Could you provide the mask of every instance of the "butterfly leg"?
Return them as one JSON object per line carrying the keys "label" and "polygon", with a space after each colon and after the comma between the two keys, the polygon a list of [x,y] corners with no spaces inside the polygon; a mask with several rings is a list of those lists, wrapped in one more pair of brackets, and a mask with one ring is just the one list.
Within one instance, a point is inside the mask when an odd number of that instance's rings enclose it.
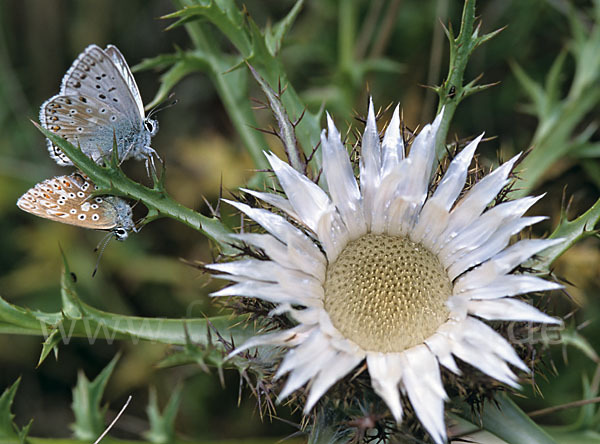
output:
{"label": "butterfly leg", "polygon": [[148,176],[152,178],[150,167],[152,168],[152,172],[156,175],[157,171],[155,162],[154,158],[156,157],[157,160],[162,163],[162,159],[158,154],[153,148],[149,146],[145,146],[142,154],[145,158],[145,164]]}
{"label": "butterfly leg", "polygon": [[133,143],[131,143],[128,147],[126,151],[125,151],[118,164],[119,168],[121,166],[124,161],[128,158],[130,153],[134,147],[136,145]]}

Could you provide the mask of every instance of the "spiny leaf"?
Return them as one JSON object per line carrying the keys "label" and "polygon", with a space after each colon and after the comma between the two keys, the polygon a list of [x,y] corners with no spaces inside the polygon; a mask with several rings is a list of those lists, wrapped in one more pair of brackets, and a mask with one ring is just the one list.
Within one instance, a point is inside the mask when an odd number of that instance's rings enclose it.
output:
{"label": "spiny leaf", "polygon": [[150,58],[145,59],[131,68],[132,72],[136,73],[136,72],[153,69],[163,69],[174,64],[175,63],[180,60],[180,50],[176,47],[176,53],[170,54],[161,54],[157,56]]}
{"label": "spiny leaf", "polygon": [[18,378],[10,387],[6,388],[0,397],[0,442],[7,444],[20,444],[24,443],[32,421],[20,431],[13,421],[14,415],[11,411],[12,404],[13,402],[20,383],[20,378]]}
{"label": "spiny leaf", "polygon": [[42,350],[40,356],[38,360],[37,367],[41,365],[49,354],[49,353],[53,351],[56,359],[58,359],[58,345],[62,339],[58,329],[54,329],[46,338],[42,345]]}
{"label": "spiny leaf", "polygon": [[494,38],[499,34],[506,29],[506,26],[503,27],[498,29],[487,34],[477,37],[476,36],[475,43],[473,49],[474,49],[489,41]]}
{"label": "spiny leaf", "polygon": [[281,48],[283,41],[283,39],[291,27],[302,8],[305,0],[297,0],[293,7],[284,18],[275,24],[272,28],[268,27],[265,31],[265,38],[266,44],[272,56],[276,56]]}
{"label": "spiny leaf", "polygon": [[149,393],[149,402],[146,411],[149,419],[150,429],[144,433],[144,437],[153,443],[162,444],[166,444],[174,442],[175,438],[175,420],[181,401],[182,385],[178,384],[174,389],[168,402],[161,414],[158,404],[156,389],[151,387]]}
{"label": "spiny leaf", "polygon": [[600,358],[593,345],[574,327],[564,329],[561,333],[561,343],[565,346],[571,346],[575,348],[583,353],[591,360],[596,363],[600,363]]}
{"label": "spiny leaf", "polygon": [[549,272],[551,269],[551,264],[562,254],[574,244],[582,239],[593,235],[597,233],[595,228],[600,218],[600,199],[598,199],[594,205],[585,213],[572,221],[568,221],[564,210],[559,225],[548,238],[555,239],[563,238],[564,242],[549,248],[538,254],[536,260],[532,262],[534,268],[543,272]]}
{"label": "spiny leaf", "polygon": [[[499,438],[510,444],[536,443],[537,444],[556,444],[552,437],[532,420],[513,402],[507,394],[500,392],[494,397],[494,402],[486,402],[482,410],[481,419],[483,429],[489,431]],[[463,410],[462,417],[467,418],[472,418],[472,413],[468,405],[464,403],[458,407]]]}
{"label": "spiny leaf", "polygon": [[515,76],[523,89],[530,99],[535,105],[538,115],[543,115],[546,107],[546,96],[545,92],[539,83],[535,82],[516,62],[512,61],[509,64]]}
{"label": "spiny leaf", "polygon": [[75,417],[75,421],[71,426],[77,439],[94,441],[105,429],[104,419],[108,406],[101,407],[101,401],[107,383],[120,356],[116,355],[111,361],[98,375],[94,380],[90,382],[82,371],[79,372],[77,384],[73,391],[73,398],[72,407]]}
{"label": "spiny leaf", "polygon": [[165,100],[175,85],[179,83],[186,76],[195,72],[206,70],[206,63],[197,54],[193,57],[183,56],[169,68],[170,69],[160,76],[161,84],[154,98],[146,107],[146,110],[156,106]]}
{"label": "spiny leaf", "polygon": [[42,336],[46,338],[40,359],[40,364],[60,341],[67,344],[73,338],[86,338],[91,344],[98,339],[112,340],[121,339],[133,341],[146,340],[175,345],[214,346],[219,352],[221,359],[212,361],[216,365],[224,359],[222,351],[223,345],[219,342],[212,343],[209,338],[211,330],[220,334],[229,341],[230,336],[236,344],[242,343],[254,334],[252,326],[246,324],[247,317],[219,316],[208,318],[179,319],[147,318],[119,315],[98,310],[84,303],[78,298],[68,265],[65,261],[61,290],[64,307],[73,307],[77,310],[65,310],[55,313],[28,310],[11,304],[0,297],[0,332]]}
{"label": "spiny leaf", "polygon": [[165,19],[179,18],[177,22],[169,26],[167,30],[171,29],[176,26],[187,24],[192,20],[203,18],[207,19],[219,29],[243,54],[247,54],[250,50],[251,44],[247,34],[244,29],[245,16],[232,0],[222,0],[218,1],[199,1],[197,5],[193,6],[186,6],[182,9],[174,13],[161,17]]}
{"label": "spiny leaf", "polygon": [[548,103],[551,105],[558,102],[561,89],[561,77],[563,74],[564,63],[568,54],[568,50],[562,50],[553,63],[546,78],[545,87],[546,93],[548,97]]}

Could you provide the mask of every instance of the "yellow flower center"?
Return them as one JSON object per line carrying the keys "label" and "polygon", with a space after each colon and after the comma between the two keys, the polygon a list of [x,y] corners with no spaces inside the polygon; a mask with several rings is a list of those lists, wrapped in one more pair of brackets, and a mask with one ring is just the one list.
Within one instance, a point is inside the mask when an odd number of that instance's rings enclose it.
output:
{"label": "yellow flower center", "polygon": [[334,326],[348,339],[353,341],[365,350],[388,353],[400,352],[421,343],[435,332],[438,327],[447,321],[449,312],[445,303],[452,294],[452,285],[438,258],[423,246],[406,238],[372,234],[369,233],[348,244],[340,254],[336,261],[328,266],[325,287],[324,305]]}

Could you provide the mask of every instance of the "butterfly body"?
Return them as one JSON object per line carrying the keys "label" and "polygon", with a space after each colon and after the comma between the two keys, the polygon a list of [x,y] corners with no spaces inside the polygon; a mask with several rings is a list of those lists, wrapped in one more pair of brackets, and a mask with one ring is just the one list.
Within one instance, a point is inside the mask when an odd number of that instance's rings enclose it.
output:
{"label": "butterfly body", "polygon": [[118,240],[125,240],[131,231],[136,231],[135,225],[132,219],[132,211],[130,205],[123,199],[113,196],[93,196],[92,193],[99,188],[91,182],[89,178],[82,173],[75,173],[68,176],[60,176],[45,180],[29,190],[17,200],[17,205],[20,209],[43,218],[85,228],[100,230],[109,230],[113,232]]}
{"label": "butterfly body", "polygon": [[[158,121],[145,116],[140,94],[130,69],[121,53],[116,47],[109,45],[103,50],[96,45],[89,45],[78,57],[63,78],[59,94],[46,101],[40,109],[40,123],[47,129],[59,135],[80,149],[97,163],[101,163],[112,155],[113,143],[116,139],[118,159],[122,161],[130,158],[149,161],[156,152],[150,145],[151,138],[158,132]],[[49,156],[60,165],[72,165],[71,160],[56,146],[48,140]]]}

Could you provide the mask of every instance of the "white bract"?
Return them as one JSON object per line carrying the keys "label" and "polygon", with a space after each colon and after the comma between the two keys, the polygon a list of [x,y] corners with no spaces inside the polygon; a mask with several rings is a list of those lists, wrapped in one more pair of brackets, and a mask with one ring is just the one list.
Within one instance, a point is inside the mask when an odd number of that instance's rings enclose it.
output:
{"label": "white bract", "polygon": [[[399,112],[397,107],[381,143],[371,102],[361,148],[359,182],[355,176],[348,153],[331,118],[321,136],[324,190],[271,153],[266,155],[287,198],[275,194],[244,190],[287,214],[288,218],[237,202],[228,202],[262,226],[269,234],[238,234],[234,237],[262,250],[270,260],[247,259],[209,265],[222,278],[235,282],[213,295],[252,297],[277,304],[274,313],[286,313],[298,324],[291,329],[253,337],[235,352],[266,344],[289,348],[275,377],[290,373],[279,399],[310,383],[305,412],[309,411],[329,388],[366,360],[374,391],[384,400],[398,423],[404,415],[399,392],[405,393],[423,426],[437,444],[445,441],[444,401],[448,398],[441,380],[440,365],[460,375],[454,356],[505,384],[518,388],[518,379],[510,366],[529,371],[507,340],[481,320],[507,320],[552,323],[560,322],[513,296],[559,288],[558,284],[525,274],[510,274],[519,264],[561,240],[521,240],[509,246],[512,236],[545,218],[522,216],[539,198],[528,197],[491,206],[492,201],[509,182],[508,176],[518,156],[501,165],[459,197],[466,181],[468,170],[481,135],[468,145],[453,159],[433,193],[429,190],[435,159],[435,142],[443,111],[432,124],[425,126],[414,141],[407,156],[401,135]],[[303,229],[289,223],[293,218]]]}

